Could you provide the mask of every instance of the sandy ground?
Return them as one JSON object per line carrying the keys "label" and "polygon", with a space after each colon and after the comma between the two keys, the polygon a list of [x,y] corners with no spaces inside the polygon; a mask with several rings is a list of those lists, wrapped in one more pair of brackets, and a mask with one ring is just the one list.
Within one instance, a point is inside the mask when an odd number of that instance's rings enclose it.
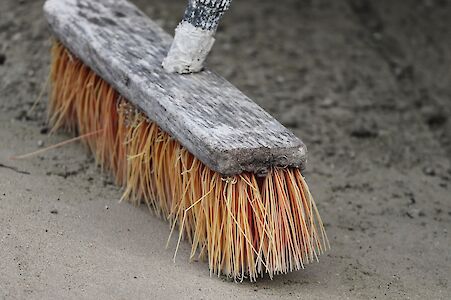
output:
{"label": "sandy ground", "polygon": [[[46,94],[35,110],[28,112],[47,78],[48,66],[49,34],[41,11],[42,1],[0,0],[0,298],[178,298],[215,298],[388,299],[451,299],[451,293],[451,84],[451,2],[446,0],[372,1],[285,0],[276,2],[258,0],[236,1],[223,23],[209,65],[235,84],[304,140],[309,148],[309,164],[306,174],[326,224],[332,248],[320,261],[299,272],[251,283],[234,283],[222,278],[210,278],[205,262],[187,263],[190,246],[185,242],[179,251],[176,263],[172,262],[175,240],[165,249],[169,226],[146,209],[118,202],[122,192],[93,165],[93,159],[81,145],[74,144],[22,161],[10,161],[10,155],[25,153],[67,139],[63,132],[49,137],[46,125]],[[185,4],[182,0],[136,0],[139,6],[168,30],[174,28]]]}

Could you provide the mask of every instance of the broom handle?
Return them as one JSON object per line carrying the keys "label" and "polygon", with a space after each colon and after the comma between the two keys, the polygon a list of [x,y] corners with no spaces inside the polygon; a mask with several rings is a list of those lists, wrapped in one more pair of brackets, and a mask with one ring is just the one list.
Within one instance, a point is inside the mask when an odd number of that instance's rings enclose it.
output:
{"label": "broom handle", "polygon": [[220,20],[224,13],[230,6],[232,0],[189,0],[182,22],[185,21],[190,23],[196,27],[201,29],[208,30],[216,31]]}
{"label": "broom handle", "polygon": [[182,20],[179,24],[175,31],[175,36],[167,56],[163,62],[163,66],[166,71],[173,73],[192,73],[201,71],[206,58],[212,47],[215,40],[214,36],[221,18],[225,12],[230,6],[232,0],[189,0]]}

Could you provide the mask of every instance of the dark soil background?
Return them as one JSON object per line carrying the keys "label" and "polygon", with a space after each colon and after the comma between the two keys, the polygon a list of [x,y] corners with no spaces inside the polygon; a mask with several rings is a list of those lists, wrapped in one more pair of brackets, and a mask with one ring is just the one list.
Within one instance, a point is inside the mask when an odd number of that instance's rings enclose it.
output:
{"label": "dark soil background", "polygon": [[[327,0],[235,1],[222,23],[214,50],[209,59],[209,66],[223,75],[304,140],[310,150],[306,175],[326,225],[332,248],[317,264],[308,265],[305,270],[251,284],[247,282],[236,284],[223,278],[211,278],[204,262],[188,263],[189,245],[182,245],[175,265],[172,258],[175,241],[166,251],[164,247],[169,231],[167,224],[142,208],[117,202],[122,192],[94,166],[92,158],[81,145],[75,144],[22,161],[9,161],[11,155],[25,153],[69,138],[64,132],[49,137],[46,122],[46,93],[33,111],[29,112],[47,79],[51,39],[41,9],[43,1],[0,0],[0,298],[231,298],[254,298],[347,299],[451,299],[451,1],[441,0],[387,1]],[[184,0],[135,0],[136,5],[172,33],[186,4]]]}

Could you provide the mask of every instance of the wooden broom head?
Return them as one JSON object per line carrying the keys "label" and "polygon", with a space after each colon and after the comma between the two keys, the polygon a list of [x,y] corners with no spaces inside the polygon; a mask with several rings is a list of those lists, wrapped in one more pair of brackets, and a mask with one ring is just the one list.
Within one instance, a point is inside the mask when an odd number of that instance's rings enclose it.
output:
{"label": "wooden broom head", "polygon": [[239,281],[246,277],[253,281],[265,274],[271,276],[301,269],[304,265],[316,260],[329,246],[320,215],[299,168],[271,168],[265,177],[260,177],[250,172],[244,172],[238,175],[224,176],[212,170],[199,160],[177,141],[150,120],[138,109],[73,55],[61,43],[55,43],[52,52],[52,90],[49,108],[49,117],[54,129],[63,128],[82,135],[93,132],[100,132],[85,140],[102,169],[113,172],[116,182],[124,187],[124,194],[122,198],[136,204],[145,203],[149,208],[170,221],[173,230],[178,224],[180,234],[192,242],[191,258],[197,256],[208,259],[210,274],[224,274]]}
{"label": "wooden broom head", "polygon": [[276,166],[304,167],[307,150],[303,142],[255,103],[222,77],[208,70],[196,74],[184,75],[166,73],[161,65],[163,60],[170,47],[172,38],[133,5],[125,0],[47,0],[44,9],[52,31],[57,38],[76,56],[113,87],[132,104],[143,112],[149,120],[156,122],[162,129],[176,139],[189,151],[213,170],[224,175],[234,175],[246,171],[257,173],[262,173]]}

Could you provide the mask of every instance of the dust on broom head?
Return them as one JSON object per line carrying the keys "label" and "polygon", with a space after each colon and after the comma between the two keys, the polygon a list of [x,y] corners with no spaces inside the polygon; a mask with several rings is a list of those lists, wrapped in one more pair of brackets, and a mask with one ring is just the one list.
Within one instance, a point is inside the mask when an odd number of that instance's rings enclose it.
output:
{"label": "dust on broom head", "polygon": [[49,108],[49,118],[54,130],[61,128],[80,134],[99,131],[99,133],[84,140],[92,151],[99,165],[114,174],[117,184],[122,185],[125,191],[122,198],[136,204],[145,203],[149,208],[168,220],[174,228],[177,224],[181,234],[192,243],[191,259],[197,255],[208,260],[211,274],[224,274],[239,281],[248,276],[251,281],[265,274],[271,276],[304,268],[304,265],[318,259],[318,255],[330,247],[319,213],[300,170],[295,168],[273,168],[263,179],[248,172],[225,178],[211,170],[125,100],[109,85],[69,52],[62,44],[55,42],[52,51],[52,67],[51,72],[52,90]]}

